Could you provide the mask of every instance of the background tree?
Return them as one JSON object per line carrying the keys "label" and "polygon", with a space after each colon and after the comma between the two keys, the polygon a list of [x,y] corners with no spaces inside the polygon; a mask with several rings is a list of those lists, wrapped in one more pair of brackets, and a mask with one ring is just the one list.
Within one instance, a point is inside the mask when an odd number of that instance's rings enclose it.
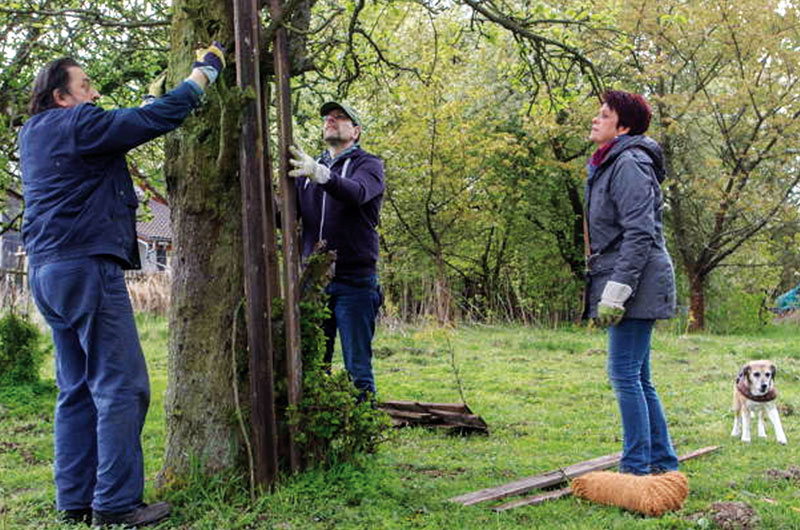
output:
{"label": "background tree", "polygon": [[784,224],[797,208],[796,186],[800,180],[796,148],[800,132],[797,64],[800,59],[796,30],[797,12],[778,1],[725,3],[668,1],[656,3],[638,2],[619,12],[619,27],[628,34],[627,44],[610,47],[621,51],[615,59],[624,62],[622,79],[640,85],[653,101],[656,111],[654,134],[666,151],[668,178],[665,189],[674,253],[685,273],[689,284],[691,329],[703,329],[705,321],[705,289],[711,273],[742,250],[755,236]]}

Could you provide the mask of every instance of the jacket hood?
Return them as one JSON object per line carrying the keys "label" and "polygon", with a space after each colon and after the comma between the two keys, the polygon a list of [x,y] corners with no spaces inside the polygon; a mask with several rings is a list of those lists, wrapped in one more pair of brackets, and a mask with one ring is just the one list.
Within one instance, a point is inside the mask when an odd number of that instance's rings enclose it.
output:
{"label": "jacket hood", "polygon": [[611,149],[602,162],[601,167],[609,164],[619,156],[623,152],[627,150],[636,148],[643,152],[651,159],[656,177],[659,183],[662,183],[666,176],[666,171],[663,152],[662,148],[656,141],[649,137],[644,135],[623,135],[618,138],[616,143]]}

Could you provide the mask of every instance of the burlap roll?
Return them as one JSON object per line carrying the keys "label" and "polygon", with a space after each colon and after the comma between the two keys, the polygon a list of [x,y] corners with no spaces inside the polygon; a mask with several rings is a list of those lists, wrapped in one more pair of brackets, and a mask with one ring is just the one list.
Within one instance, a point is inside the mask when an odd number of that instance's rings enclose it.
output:
{"label": "burlap roll", "polygon": [[615,506],[650,516],[659,516],[668,511],[680,509],[688,494],[688,478],[677,470],[658,475],[640,476],[604,471],[588,473],[571,481],[571,489],[574,495],[592,501]]}

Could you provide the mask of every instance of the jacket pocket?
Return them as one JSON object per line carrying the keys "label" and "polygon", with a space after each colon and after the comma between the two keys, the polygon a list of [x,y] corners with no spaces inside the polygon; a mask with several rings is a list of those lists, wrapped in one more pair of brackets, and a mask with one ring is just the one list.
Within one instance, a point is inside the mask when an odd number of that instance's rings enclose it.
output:
{"label": "jacket pocket", "polygon": [[610,252],[610,253],[591,256],[588,259],[588,275],[592,277],[610,274],[613,270],[619,254],[618,252]]}

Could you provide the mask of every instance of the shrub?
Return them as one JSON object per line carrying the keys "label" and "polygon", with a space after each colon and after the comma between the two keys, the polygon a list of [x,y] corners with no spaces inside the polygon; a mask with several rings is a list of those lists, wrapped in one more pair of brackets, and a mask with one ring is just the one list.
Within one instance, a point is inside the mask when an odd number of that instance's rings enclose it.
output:
{"label": "shrub", "polygon": [[8,311],[0,320],[0,386],[14,386],[22,384],[38,382],[39,378],[39,371],[45,356],[45,351],[42,347],[42,337],[37,327],[24,317]]}
{"label": "shrub", "polygon": [[298,407],[288,407],[283,398],[286,391],[286,372],[285,359],[281,358],[284,351],[283,305],[278,298],[273,303],[273,338],[277,357],[275,390],[279,400],[278,409],[286,406],[289,422],[297,427],[297,441],[309,467],[319,464],[323,466],[348,461],[358,454],[373,452],[390,424],[388,416],[383,412],[374,408],[370,401],[358,402],[358,392],[345,370],[329,373],[324,365],[325,338],[321,326],[328,315],[327,298],[323,291],[329,277],[328,272],[333,257],[329,254],[321,253],[312,255],[301,279],[300,327],[303,370],[303,397]]}

